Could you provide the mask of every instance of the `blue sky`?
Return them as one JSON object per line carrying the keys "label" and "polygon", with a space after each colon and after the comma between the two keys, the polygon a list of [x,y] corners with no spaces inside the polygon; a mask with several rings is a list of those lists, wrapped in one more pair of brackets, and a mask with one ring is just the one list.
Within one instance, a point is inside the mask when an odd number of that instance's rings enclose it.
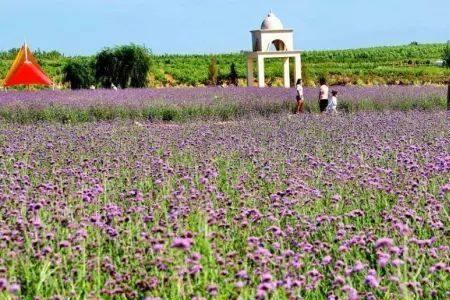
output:
{"label": "blue sky", "polygon": [[262,20],[269,10],[273,10],[286,26],[295,29],[295,39],[296,47],[303,50],[320,49],[339,49],[383,45],[405,44],[414,41],[423,42],[443,42],[450,39],[450,0],[220,0],[55,0],[0,0],[0,49],[7,49],[17,47],[26,39],[33,49],[58,50],[68,55],[79,54],[93,54],[104,47],[133,42],[146,45],[155,53],[226,53],[249,49],[251,45],[249,30],[259,28]]}

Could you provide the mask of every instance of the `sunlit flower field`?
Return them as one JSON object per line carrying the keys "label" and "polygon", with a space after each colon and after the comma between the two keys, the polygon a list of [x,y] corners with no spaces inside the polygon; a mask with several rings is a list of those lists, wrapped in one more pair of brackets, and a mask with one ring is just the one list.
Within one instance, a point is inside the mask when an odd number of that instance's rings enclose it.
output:
{"label": "sunlit flower field", "polygon": [[389,299],[445,299],[450,296],[449,217],[450,185],[450,120],[447,113],[439,111],[363,112],[333,116],[275,114],[265,118],[260,116],[225,122],[214,120],[189,122],[185,124],[122,120],[76,124],[40,123],[25,125],[0,123],[0,298],[11,299]]}
{"label": "sunlit flower field", "polygon": [[[129,89],[116,91],[112,90],[49,91],[49,90],[29,92],[0,92],[0,121],[19,123],[32,123],[42,121],[72,123],[121,119],[133,119],[159,121],[185,121],[212,119],[224,121],[246,118],[257,115],[266,117],[275,114],[292,112],[294,110],[296,93],[295,89],[275,88],[265,88],[207,87],[201,88]],[[447,89],[443,86],[374,86],[370,87],[348,86],[335,86],[331,88],[338,91],[338,109],[342,112],[401,110],[437,110],[446,108]],[[317,100],[318,96],[318,88],[305,88],[306,112],[318,112]]]}
{"label": "sunlit flower field", "polygon": [[[108,89],[90,90],[65,90],[59,91],[45,90],[30,92],[17,92],[13,91],[0,93],[0,106],[17,105],[25,105],[29,108],[40,108],[51,105],[62,105],[70,107],[109,106],[144,107],[155,102],[162,101],[166,104],[182,105],[211,104],[221,99],[238,102],[258,101],[271,102],[286,100],[292,101],[295,96],[295,90],[283,88],[263,88],[251,87],[247,88],[229,87],[225,88],[219,87],[207,87],[203,88],[172,88],[150,89],[134,89],[112,90]],[[340,99],[352,102],[365,101],[375,101],[381,104],[411,100],[417,101],[434,97],[445,97],[447,90],[445,86],[399,86],[372,86],[368,87],[354,86],[334,86],[330,88],[338,91]],[[306,100],[316,100],[318,96],[318,88],[304,87]]]}

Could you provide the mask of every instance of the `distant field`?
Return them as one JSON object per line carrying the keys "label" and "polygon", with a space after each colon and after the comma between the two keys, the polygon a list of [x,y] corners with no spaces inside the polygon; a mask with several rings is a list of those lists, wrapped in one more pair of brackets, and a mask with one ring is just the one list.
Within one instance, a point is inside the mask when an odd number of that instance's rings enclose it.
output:
{"label": "distant field", "polygon": [[[332,84],[347,84],[368,85],[391,84],[440,84],[446,82],[450,76],[450,69],[435,66],[435,62],[441,58],[445,44],[425,44],[423,45],[413,45],[344,50],[324,51],[307,51],[303,52],[304,74],[307,85],[313,85],[321,74],[327,74]],[[197,86],[202,85],[207,81],[208,65],[212,55],[154,55],[152,65],[151,74],[149,74],[150,86]],[[235,63],[241,83],[245,84],[244,80],[246,73],[246,63],[245,54],[216,54],[220,76],[225,82],[232,63]],[[61,82],[61,71],[64,64],[72,58],[63,56],[56,52],[37,52],[36,55],[46,72],[57,82]],[[267,84],[273,86],[281,85],[281,78],[282,74],[281,61],[275,60],[269,60],[266,65]],[[0,52],[0,78],[4,78],[16,52]]]}

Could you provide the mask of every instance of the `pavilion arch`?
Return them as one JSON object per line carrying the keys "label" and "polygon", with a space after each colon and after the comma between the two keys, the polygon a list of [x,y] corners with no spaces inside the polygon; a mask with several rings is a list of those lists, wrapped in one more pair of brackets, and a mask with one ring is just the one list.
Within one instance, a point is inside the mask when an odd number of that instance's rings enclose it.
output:
{"label": "pavilion arch", "polygon": [[269,46],[269,50],[272,46],[274,47],[276,51],[285,51],[287,50],[286,45],[284,41],[280,39],[274,39]]}

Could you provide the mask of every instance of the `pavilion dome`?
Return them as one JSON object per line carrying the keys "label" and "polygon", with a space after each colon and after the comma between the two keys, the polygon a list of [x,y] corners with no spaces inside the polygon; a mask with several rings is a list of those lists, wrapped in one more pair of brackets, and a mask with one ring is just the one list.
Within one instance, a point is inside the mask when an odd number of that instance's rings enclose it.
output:
{"label": "pavilion dome", "polygon": [[271,11],[263,21],[261,26],[261,30],[281,30],[284,28],[282,23],[280,19],[272,12]]}

